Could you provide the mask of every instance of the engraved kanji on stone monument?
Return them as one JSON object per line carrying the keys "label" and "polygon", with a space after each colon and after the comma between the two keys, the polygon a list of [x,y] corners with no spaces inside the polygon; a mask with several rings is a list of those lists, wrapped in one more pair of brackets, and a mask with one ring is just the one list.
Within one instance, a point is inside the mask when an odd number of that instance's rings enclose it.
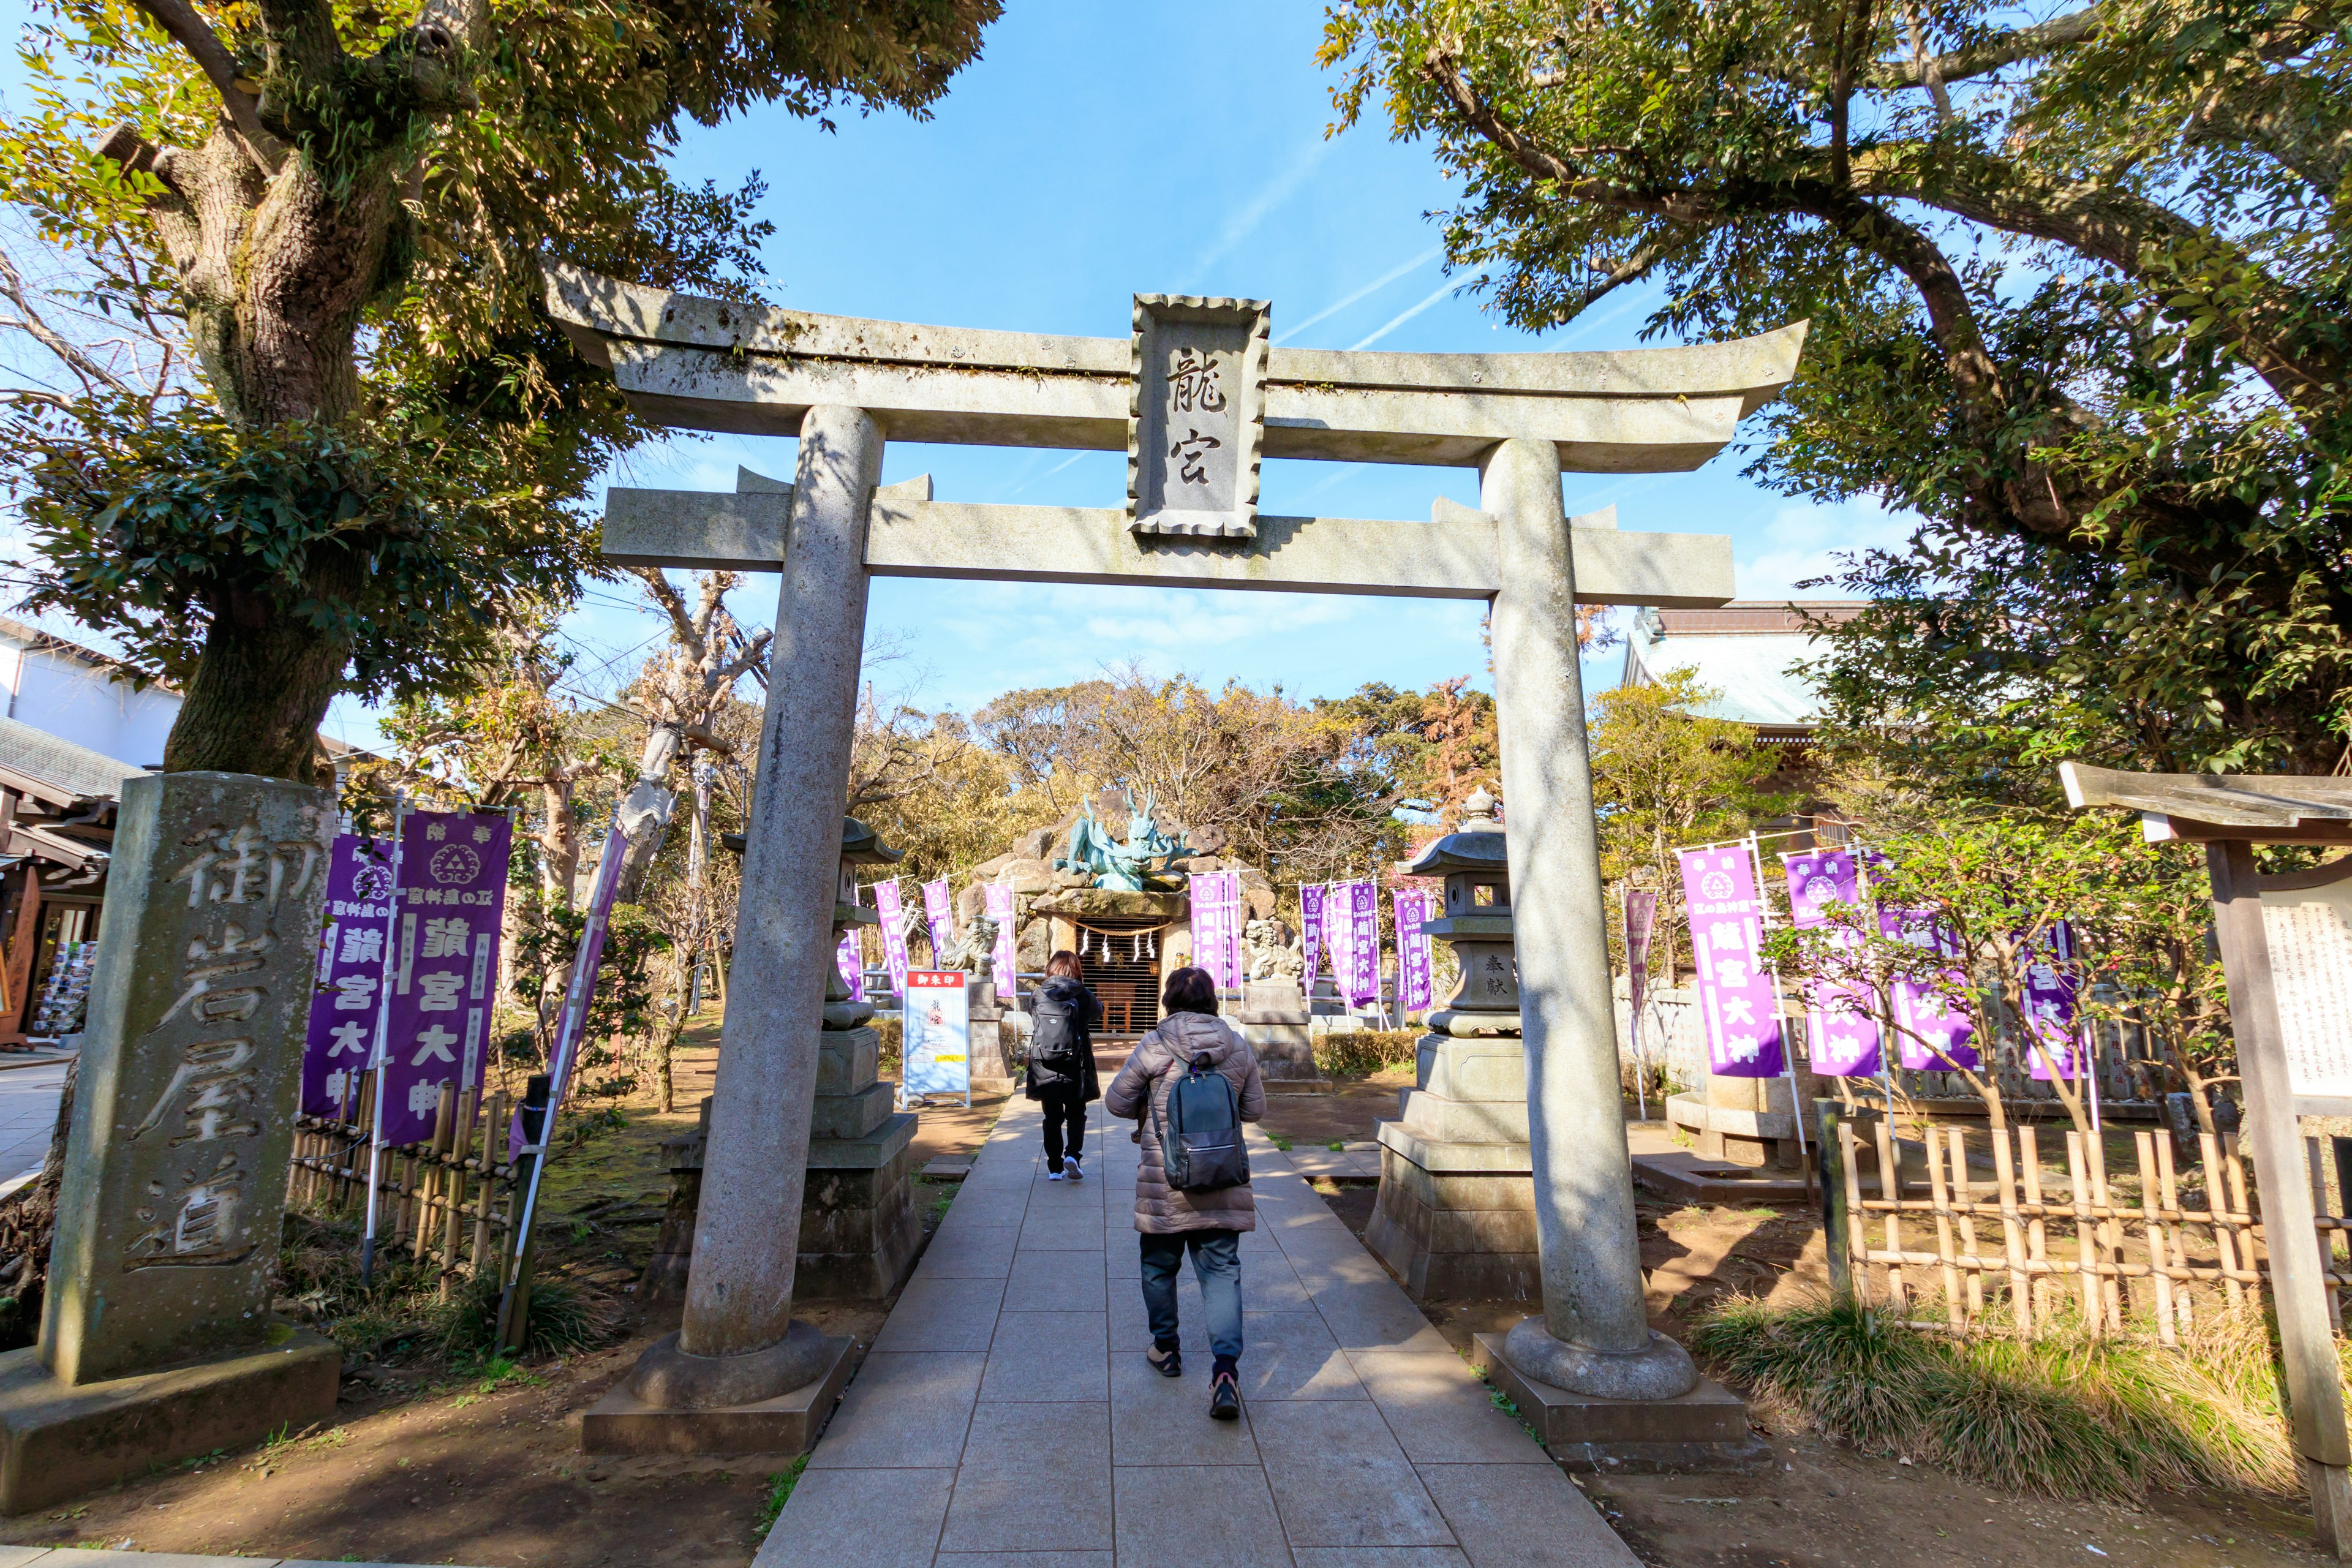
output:
{"label": "engraved kanji on stone monument", "polygon": [[1138,294],[1133,311],[1133,374],[1129,426],[1129,527],[1137,533],[1255,539],[1270,312],[1265,301]]}
{"label": "engraved kanji on stone monument", "polygon": [[331,795],[283,782],[185,773],[132,778],[126,786],[110,894],[104,912],[42,1349],[47,1363],[68,1385],[122,1375],[258,1342],[268,1329],[269,1274],[275,1257],[333,814]]}

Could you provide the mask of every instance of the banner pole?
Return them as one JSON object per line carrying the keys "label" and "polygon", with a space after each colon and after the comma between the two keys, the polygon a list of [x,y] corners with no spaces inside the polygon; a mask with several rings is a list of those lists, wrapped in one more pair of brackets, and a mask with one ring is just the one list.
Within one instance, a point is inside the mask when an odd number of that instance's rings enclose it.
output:
{"label": "banner pole", "polygon": [[[1783,1055],[1785,1068],[1791,1091],[1791,1117],[1799,1144],[1801,1167],[1809,1198],[1812,1192],[1812,1166],[1806,1136],[1803,1099],[1795,1070],[1795,1054],[1787,1031],[1785,1004],[1777,963],[1771,969],[1776,1027]],[[1771,900],[1762,869],[1759,837],[1751,833],[1746,841],[1755,881],[1761,929],[1769,932],[1772,923]]]}
{"label": "banner pole", "polygon": [[501,1293],[497,1349],[504,1349],[510,1336],[520,1344],[525,1326],[509,1321],[519,1288],[522,1283],[549,1143],[567,1086],[575,1044],[582,1031],[627,842],[619,824],[626,797],[615,805],[574,961],[550,1066],[550,1089],[534,1140],[521,1152],[532,1157],[511,1242],[509,1273]]}
{"label": "banner pole", "polygon": [[1628,886],[1621,882],[1621,930],[1624,936],[1628,965],[1629,1036],[1636,1066],[1637,1102],[1641,1121],[1646,1124],[1646,1070],[1643,1054],[1640,1016],[1633,982],[1633,950]]}
{"label": "banner pole", "polygon": [[394,952],[396,944],[405,818],[411,809],[406,791],[397,793],[393,838],[392,885],[393,919],[386,925],[382,982],[378,990],[378,1013],[371,1059],[375,1083],[371,1110],[369,1171],[360,1270],[363,1286],[371,1284],[378,1218],[389,1008]]}

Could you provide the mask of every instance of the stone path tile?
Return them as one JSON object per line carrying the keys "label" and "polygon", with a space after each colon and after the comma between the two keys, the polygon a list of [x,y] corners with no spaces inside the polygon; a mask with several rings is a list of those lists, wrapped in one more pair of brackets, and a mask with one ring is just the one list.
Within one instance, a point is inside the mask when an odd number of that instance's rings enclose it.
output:
{"label": "stone path tile", "polygon": [[1087,1403],[984,1405],[974,1420],[973,1440],[960,1469],[940,1543],[941,1551],[1108,1550],[1112,1545],[1110,1432],[1104,1404]]}
{"label": "stone path tile", "polygon": [[813,1459],[753,1560],[753,1568],[809,1568],[818,1564],[880,1568],[931,1568],[957,1474],[953,1469],[819,1469]]}
{"label": "stone path tile", "polygon": [[1056,1403],[1108,1399],[1106,1321],[1101,1311],[1007,1313],[1001,1315],[979,1395],[981,1403]]}
{"label": "stone path tile", "polygon": [[38,1066],[0,1070],[0,1181],[39,1169],[47,1156],[56,1122],[66,1068],[60,1061]]}
{"label": "stone path tile", "polygon": [[1224,1568],[1292,1568],[1293,1562],[1263,1470],[1255,1465],[1224,1467],[1114,1467],[1118,1568],[1201,1568],[1204,1563]]}
{"label": "stone path tile", "polygon": [[1553,1461],[1525,1428],[1493,1405],[1487,1387],[1451,1349],[1437,1352],[1349,1352],[1350,1364],[1410,1459],[1417,1463],[1474,1462],[1549,1466]]}
{"label": "stone path tile", "polygon": [[1270,1143],[1252,1138],[1265,1226],[1244,1237],[1244,1419],[1227,1425],[1206,1418],[1209,1353],[1200,1290],[1188,1267],[1177,1283],[1187,1373],[1166,1380],[1140,1359],[1149,1340],[1130,1222],[1135,1150],[1114,1127],[1088,1184],[1048,1184],[1038,1153],[1038,1108],[1017,1099],[1006,1110],[833,1421],[754,1568],[1637,1568],[1633,1557],[1518,1426],[1493,1408],[1486,1391]]}
{"label": "stone path tile", "polygon": [[1255,1414],[1255,1432],[1261,1458],[1288,1538],[1297,1546],[1452,1546],[1455,1540],[1432,1502],[1377,1406],[1366,1402],[1293,1402],[1263,1404]]}
{"label": "stone path tile", "polygon": [[992,1276],[971,1277],[924,1274],[909,1281],[872,1346],[874,1353],[967,1352],[984,1355],[992,1342],[995,1323],[1007,1288],[1004,1278]]}
{"label": "stone path tile", "polygon": [[987,1358],[983,1353],[884,1353],[870,1352],[846,1392],[810,1463],[812,1468],[914,1468],[955,1467],[962,1454]]}
{"label": "stone path tile", "polygon": [[1049,1251],[1017,1251],[1001,1310],[1008,1313],[1044,1311],[1104,1311],[1108,1309],[1105,1268],[1097,1267],[1092,1255]]}
{"label": "stone path tile", "polygon": [[[1114,1349],[1109,1363],[1112,1459],[1118,1465],[1236,1465],[1259,1463],[1247,1403],[1239,1420],[1222,1423],[1203,1418],[1209,1403],[1212,1360],[1204,1338],[1196,1351],[1188,1345],[1181,1377],[1171,1380],[1145,1361],[1139,1348]],[[1148,1333],[1138,1343],[1149,1343]]]}
{"label": "stone path tile", "polygon": [[1555,1468],[1512,1465],[1423,1465],[1417,1468],[1421,1479],[1475,1568],[1638,1568],[1639,1560],[1601,1519],[1581,1492]]}

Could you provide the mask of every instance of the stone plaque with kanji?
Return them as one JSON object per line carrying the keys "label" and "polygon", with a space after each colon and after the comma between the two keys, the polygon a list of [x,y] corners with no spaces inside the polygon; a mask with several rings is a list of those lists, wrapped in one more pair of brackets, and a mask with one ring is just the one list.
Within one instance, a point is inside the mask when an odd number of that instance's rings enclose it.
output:
{"label": "stone plaque with kanji", "polygon": [[1138,294],[1133,311],[1133,373],[1129,425],[1129,507],[1131,531],[1137,533],[1255,539],[1270,311],[1265,301]]}

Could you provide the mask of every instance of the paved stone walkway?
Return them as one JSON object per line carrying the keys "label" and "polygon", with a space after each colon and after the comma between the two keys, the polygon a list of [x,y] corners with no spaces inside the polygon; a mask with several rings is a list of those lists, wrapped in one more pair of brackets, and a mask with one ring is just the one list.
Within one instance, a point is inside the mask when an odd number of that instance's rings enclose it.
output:
{"label": "paved stone walkway", "polygon": [[37,1172],[47,1155],[57,1117],[66,1069],[63,1060],[0,1070],[0,1184],[27,1172]]}
{"label": "paved stone walkway", "polygon": [[1035,1105],[1015,1098],[986,1144],[756,1559],[757,1568],[1635,1568],[1637,1561],[1522,1428],[1493,1407],[1483,1384],[1280,1153],[1252,1131],[1252,1160],[1260,1227],[1243,1238],[1244,1419],[1226,1425],[1206,1417],[1210,1353],[1189,1266],[1182,1279],[1186,1375],[1169,1381],[1150,1368],[1131,1217],[1137,1146],[1092,1106],[1086,1182],[1046,1182]]}

